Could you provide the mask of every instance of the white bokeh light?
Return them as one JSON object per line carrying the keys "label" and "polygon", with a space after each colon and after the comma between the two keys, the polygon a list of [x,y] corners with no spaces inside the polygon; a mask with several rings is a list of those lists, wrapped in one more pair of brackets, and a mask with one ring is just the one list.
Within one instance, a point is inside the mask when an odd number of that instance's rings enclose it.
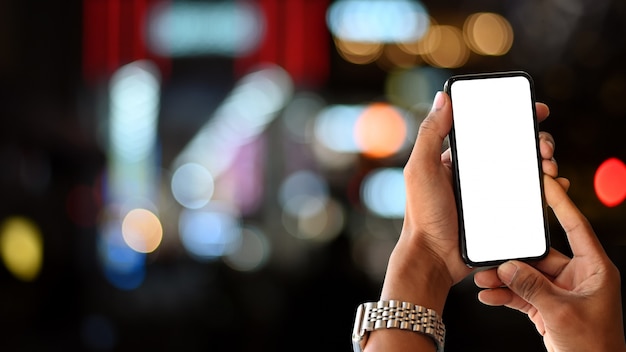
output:
{"label": "white bokeh light", "polygon": [[374,213],[382,217],[389,218],[400,218],[404,216],[406,201],[406,193],[402,168],[386,168],[373,171],[367,175],[363,181],[361,188],[361,198],[367,208]]}
{"label": "white bokeh light", "polygon": [[199,209],[206,205],[210,200],[214,191],[214,181],[210,172],[204,167],[196,163],[187,163],[176,169],[172,177],[171,183],[171,187],[174,198],[183,206],[190,209]]}

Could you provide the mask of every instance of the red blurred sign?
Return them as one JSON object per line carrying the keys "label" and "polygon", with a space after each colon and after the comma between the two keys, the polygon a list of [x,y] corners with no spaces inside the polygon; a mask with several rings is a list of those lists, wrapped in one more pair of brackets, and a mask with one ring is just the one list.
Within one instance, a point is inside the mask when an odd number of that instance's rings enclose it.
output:
{"label": "red blurred sign", "polygon": [[258,0],[258,4],[264,14],[266,24],[265,35],[258,50],[247,56],[236,59],[235,66],[237,76],[242,76],[256,65],[266,63],[275,63],[284,68],[290,74],[296,86],[317,87],[325,83],[329,75],[330,37],[326,24],[326,13],[330,0]]}
{"label": "red blurred sign", "polygon": [[168,58],[156,56],[148,51],[144,34],[148,11],[155,3],[163,3],[163,0],[83,0],[83,78],[91,84],[107,78],[120,67],[131,62],[144,59],[149,59],[157,64],[163,76],[169,71],[170,63]]}

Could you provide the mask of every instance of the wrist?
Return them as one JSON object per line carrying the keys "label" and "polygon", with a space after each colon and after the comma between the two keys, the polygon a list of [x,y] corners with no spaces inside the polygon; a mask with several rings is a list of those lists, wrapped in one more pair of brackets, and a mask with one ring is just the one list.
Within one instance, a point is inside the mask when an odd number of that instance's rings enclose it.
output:
{"label": "wrist", "polygon": [[443,259],[426,246],[422,245],[406,246],[399,242],[390,257],[380,299],[387,300],[393,299],[411,302],[434,310],[441,315],[450,289],[453,284],[453,281]]}
{"label": "wrist", "polygon": [[[390,257],[381,295],[380,300],[398,300],[412,303],[433,310],[441,317],[448,293],[453,283],[451,276],[442,258],[426,246],[418,245],[414,242],[406,243],[401,236]],[[372,332],[365,351],[389,351],[393,350],[402,351],[411,349],[423,351],[435,351],[435,345],[430,337],[423,334],[408,333],[398,329],[385,329]]]}

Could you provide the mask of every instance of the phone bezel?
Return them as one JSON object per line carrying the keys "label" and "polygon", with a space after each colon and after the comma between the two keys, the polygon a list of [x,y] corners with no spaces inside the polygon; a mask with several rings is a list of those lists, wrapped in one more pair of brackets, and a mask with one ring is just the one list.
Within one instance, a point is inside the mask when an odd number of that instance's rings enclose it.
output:
{"label": "phone bezel", "polygon": [[527,72],[521,71],[508,71],[506,72],[481,73],[457,75],[451,77],[444,83],[444,91],[450,96],[451,102],[454,98],[452,95],[452,85],[456,82],[462,80],[470,80],[521,76],[527,79],[529,83],[533,118],[534,122],[534,133],[537,158],[537,166],[541,195],[545,240],[545,251],[541,254],[537,256],[513,258],[505,258],[488,261],[475,262],[470,259],[467,251],[462,200],[462,193],[459,178],[459,173],[457,157],[457,149],[455,134],[454,111],[452,111],[453,116],[452,127],[448,137],[451,150],[451,158],[453,182],[457,212],[459,232],[460,249],[461,255],[465,263],[470,267],[475,267],[494,266],[510,260],[533,261],[542,259],[549,253],[550,247],[550,239],[547,209],[544,191],[542,161],[539,146],[538,124],[536,116],[535,95],[534,83],[532,78]]}

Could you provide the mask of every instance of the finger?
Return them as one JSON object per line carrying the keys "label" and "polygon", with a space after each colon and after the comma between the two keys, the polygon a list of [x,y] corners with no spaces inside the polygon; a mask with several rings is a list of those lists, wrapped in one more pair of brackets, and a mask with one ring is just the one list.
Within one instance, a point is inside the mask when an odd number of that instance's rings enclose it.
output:
{"label": "finger", "polygon": [[497,274],[496,268],[487,270],[479,271],[474,274],[474,281],[476,285],[480,288],[495,288],[500,287],[504,285],[500,279]]}
{"label": "finger", "polygon": [[411,154],[406,166],[415,165],[419,165],[423,167],[427,165],[435,166],[432,163],[441,164],[441,148],[444,139],[450,131],[452,124],[452,113],[448,95],[443,92],[437,92],[433,104],[431,111],[419,127],[418,135]]}
{"label": "finger", "polygon": [[535,104],[537,117],[537,121],[540,122],[544,121],[549,115],[550,113],[549,107],[546,104],[538,102],[536,103]]}
{"label": "finger", "polygon": [[[551,280],[559,275],[572,258],[570,258],[556,250],[551,248],[547,257],[541,260],[531,264],[537,269],[543,273]],[[474,281],[478,288],[496,288],[504,286],[504,284],[498,276],[496,267],[492,269],[479,271],[474,274]]]}
{"label": "finger", "polygon": [[596,256],[605,255],[604,251],[590,224],[584,216],[574,204],[567,194],[562,184],[547,176],[544,179],[544,188],[547,203],[552,209],[559,222],[566,233],[570,247],[574,256],[592,255]]}
{"label": "finger", "polygon": [[558,175],[558,165],[555,159],[549,160],[543,159],[542,162],[542,169],[543,173],[555,179]]}
{"label": "finger", "polygon": [[[559,300],[557,293],[560,289],[557,287],[540,272],[528,264],[518,261],[508,261],[498,267],[497,272],[500,279],[511,291],[528,303],[540,310],[548,309]],[[526,305],[519,302],[506,303],[506,305],[519,310],[526,309]]]}
{"label": "finger", "polygon": [[571,260],[572,259],[551,247],[549,254],[543,259],[533,264],[534,267],[539,270],[546,275],[551,279],[557,277],[564,269],[568,265]]}
{"label": "finger", "polygon": [[555,143],[553,138],[551,134],[547,132],[541,131],[539,134],[539,142],[540,152],[542,160],[542,168],[544,173],[549,175],[554,178],[558,176],[558,165],[554,157]]}
{"label": "finger", "polygon": [[488,289],[479,292],[478,299],[483,304],[491,306],[505,306],[509,308],[517,310],[523,313],[527,314],[535,308],[528,302],[508,288],[504,287],[500,288]]}
{"label": "finger", "polygon": [[[509,289],[505,287],[500,287],[496,288],[487,289],[483,290],[478,293],[478,300],[482,303],[491,306],[502,306],[507,305],[513,303],[522,306],[527,304],[527,302],[523,301],[520,297],[516,295]],[[520,302],[515,302],[516,298],[522,301]]]}
{"label": "finger", "polygon": [[555,147],[555,143],[554,139],[550,133],[543,131],[539,131],[540,148],[540,152],[543,159],[549,160],[553,158],[554,154]]}
{"label": "finger", "polygon": [[566,193],[568,191],[570,186],[570,182],[567,178],[561,177],[555,179],[563,189]]}
{"label": "finger", "polygon": [[444,165],[451,166],[451,150],[452,149],[448,148],[441,154],[441,161]]}
{"label": "finger", "polygon": [[545,330],[545,325],[543,320],[537,309],[535,307],[507,288],[496,288],[494,289],[487,289],[479,292],[478,299],[481,303],[491,306],[505,306],[509,308],[517,310],[527,315],[532,320],[540,334],[544,336]]}

